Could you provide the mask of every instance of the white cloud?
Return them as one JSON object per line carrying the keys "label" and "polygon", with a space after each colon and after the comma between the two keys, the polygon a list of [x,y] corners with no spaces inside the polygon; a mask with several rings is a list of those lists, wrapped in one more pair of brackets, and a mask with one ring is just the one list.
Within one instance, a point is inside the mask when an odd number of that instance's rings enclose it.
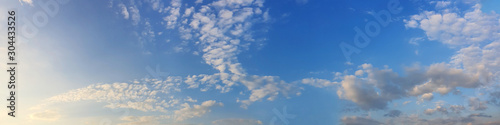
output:
{"label": "white cloud", "polygon": [[435,113],[435,112],[439,112],[443,114],[448,114],[448,112],[447,108],[444,107],[440,105],[437,105],[436,108],[432,109],[427,109],[423,112],[427,115],[431,115]]}
{"label": "white cloud", "polygon": [[202,0],[196,0],[195,3],[198,4],[202,3],[204,1]]}
{"label": "white cloud", "polygon": [[50,98],[46,99],[45,103],[44,103],[32,108],[36,109],[40,108],[44,108],[45,106],[57,104],[64,102],[71,102],[88,101],[88,100],[107,103],[105,107],[114,109],[117,108],[127,108],[134,109],[146,112],[146,111],[150,111],[167,112],[167,109],[176,106],[180,104],[181,100],[174,98],[174,96],[170,96],[162,98],[159,97],[162,95],[167,95],[171,93],[181,91],[178,87],[181,82],[180,77],[167,77],[166,80],[161,81],[154,79],[145,79],[139,82],[142,83],[124,83],[102,84],[95,84],[82,88],[69,91],[69,92],[54,96]]}
{"label": "white cloud", "polygon": [[334,85],[338,84],[338,82],[336,82],[324,79],[312,78],[306,78],[308,79],[303,79],[300,81],[304,84],[310,85],[316,87],[320,88],[333,86]]}
{"label": "white cloud", "polygon": [[197,102],[197,100],[193,99],[192,98],[188,96],[187,99],[184,99],[185,101],[190,102]]}
{"label": "white cloud", "polygon": [[31,0],[19,0],[20,2],[30,4],[28,5],[33,5],[33,1]]}
{"label": "white cloud", "polygon": [[441,94],[447,94],[458,87],[470,88],[474,88],[478,87],[482,84],[479,79],[479,76],[474,74],[468,73],[461,69],[452,68],[448,65],[444,63],[440,63],[438,64],[434,64],[429,67],[425,73],[428,81],[423,84],[418,85],[413,88],[409,93],[412,95],[420,95],[425,93],[434,92],[438,92]]}
{"label": "white cloud", "polygon": [[129,19],[129,13],[126,6],[122,3],[120,3],[119,5],[118,3],[118,7],[121,9],[121,13],[124,17],[124,19]]}
{"label": "white cloud", "polygon": [[[269,18],[269,14],[253,13],[263,9],[263,0],[251,0],[236,1],[230,0],[218,0],[202,5],[189,7],[187,3],[182,17],[180,13],[183,8],[181,0],[173,0],[164,10],[168,15],[163,18],[166,29],[173,29],[177,28],[182,35],[181,38],[200,46],[202,56],[206,63],[219,71],[219,73],[208,75],[203,74],[188,76],[185,81],[189,86],[189,88],[197,88],[201,85],[204,85],[200,90],[205,91],[212,87],[219,90],[224,93],[232,90],[232,87],[243,80],[246,81],[246,85],[251,85],[249,91],[255,92],[259,92],[259,94],[253,94],[253,98],[257,98],[264,97],[260,94],[273,95],[271,98],[275,98],[273,93],[280,91],[280,87],[271,87],[279,84],[273,83],[269,83],[274,85],[254,84],[251,80],[265,78],[268,76],[256,76],[261,78],[254,78],[254,76],[247,74],[239,62],[236,55],[241,51],[240,48],[245,48],[250,44],[245,42],[254,40],[249,30],[254,23],[260,23],[259,18],[265,20]],[[137,7],[134,5],[128,9],[133,21],[138,12]],[[179,52],[184,52],[186,47],[176,46],[175,50]],[[157,8],[158,1],[151,1],[153,8]],[[196,0],[195,4],[201,4],[203,0]],[[272,88],[279,90],[270,90]]]}
{"label": "white cloud", "polygon": [[[179,91],[177,87],[182,81],[179,79],[175,79],[169,76],[166,80],[160,81],[153,79],[147,79],[130,84],[126,83],[100,84],[91,85],[85,88],[76,89],[50,98],[44,103],[32,108],[33,109],[42,109],[48,106],[64,102],[76,102],[89,100],[107,103],[105,107],[114,109],[117,108],[123,108],[134,109],[145,112],[158,112],[167,113],[172,110],[172,115],[139,116],[132,116],[122,117],[121,120],[126,121],[123,125],[143,124],[158,124],[158,120],[173,119],[177,121],[181,121],[196,117],[200,117],[211,111],[210,108],[216,106],[223,106],[223,103],[212,100],[205,101],[199,105],[191,105],[188,103],[193,103],[198,101],[188,96],[184,101],[176,98],[168,94]],[[48,116],[42,117],[41,113],[36,113],[30,116],[34,119],[49,119]],[[42,114],[52,113],[54,112],[42,112]],[[57,115],[50,116],[53,120]]]}
{"label": "white cloud", "polygon": [[[411,71],[405,71],[407,78],[403,77],[402,81],[414,81],[410,84],[400,81],[398,87],[406,91],[406,96],[420,96],[417,101],[430,100],[434,97],[433,92],[437,92],[444,96],[451,92],[458,92],[457,87],[474,89],[485,88],[490,88],[497,84],[500,77],[500,56],[493,54],[500,50],[500,15],[493,13],[485,13],[481,12],[481,5],[477,4],[473,6],[471,10],[459,13],[457,7],[450,7],[455,3],[448,1],[436,1],[436,8],[443,9],[442,11],[425,11],[419,14],[411,16],[411,19],[405,21],[405,27],[410,28],[420,29],[426,33],[426,39],[438,41],[452,48],[458,48],[458,50],[449,63],[436,63],[424,68],[415,68]],[[424,114],[430,115],[438,113],[447,117],[443,118],[427,119],[418,118],[419,115],[406,116],[390,119],[384,124],[440,124],[444,123],[449,124],[491,124],[498,123],[498,121],[488,123],[477,119],[477,117],[492,117],[485,114],[471,114],[465,117],[459,115],[467,109],[462,105],[447,105],[450,107],[438,103],[435,108],[425,109]],[[488,108],[488,101],[483,101],[476,97],[471,97],[467,100],[470,111],[480,111]],[[377,94],[383,95],[384,90],[376,85],[374,81],[369,80],[369,75],[365,78],[359,78],[360,81],[366,79],[366,83],[373,86],[369,86],[367,91],[374,91],[370,88],[374,86]],[[410,39],[411,44],[418,45],[418,41],[425,38],[417,37],[419,39]],[[484,96],[494,96],[491,92],[485,91]],[[376,107],[378,103],[374,102],[368,109],[372,109]],[[368,99],[374,99],[383,98],[383,96],[376,96]],[[353,97],[348,100],[364,100],[361,98],[357,98]],[[385,77],[388,79],[398,79],[391,77]],[[398,98],[393,98],[389,100],[400,99]],[[455,113],[452,116],[449,112]],[[360,92],[357,94],[364,94]]]}
{"label": "white cloud", "polygon": [[222,120],[217,120],[212,122],[212,125],[261,125],[263,124],[262,121],[258,120],[246,119],[220,119]]}
{"label": "white cloud", "polygon": [[342,99],[346,99],[352,101],[357,104],[360,108],[368,110],[368,109],[375,108],[380,109],[385,108],[386,104],[388,100],[381,96],[375,91],[371,88],[372,86],[369,87],[369,85],[358,79],[357,80],[355,76],[345,76],[342,82],[341,83],[341,87],[337,92],[338,96]]}
{"label": "white cloud", "polygon": [[128,8],[129,12],[131,15],[132,24],[135,25],[139,24],[139,23],[141,19],[140,13],[139,12],[139,8],[138,10],[137,6],[133,5],[134,6],[131,6]]}
{"label": "white cloud", "polygon": [[451,63],[459,67],[461,67],[470,72],[476,73],[474,75],[480,76],[481,80],[486,83],[490,83],[493,81],[500,80],[500,56],[496,53],[500,53],[500,39],[490,43],[482,47],[474,45],[460,49],[457,54],[452,57]]}
{"label": "white cloud", "polygon": [[194,7],[192,7],[185,9],[185,11],[183,17],[187,17],[191,15],[195,10],[194,11]]}
{"label": "white cloud", "polygon": [[177,121],[181,121],[195,117],[200,117],[205,114],[211,111],[210,108],[216,106],[223,106],[223,103],[217,103],[217,102],[213,100],[209,100],[204,102],[200,105],[196,105],[190,106],[190,105],[186,103],[182,104],[182,105],[184,108],[175,111],[175,120]]}
{"label": "white cloud", "polygon": [[433,93],[426,93],[424,94],[419,97],[419,101],[416,103],[421,103],[425,101],[429,101],[433,99],[434,98]]}
{"label": "white cloud", "polygon": [[412,102],[410,101],[406,101],[401,104],[403,105],[405,105]]}
{"label": "white cloud", "polygon": [[159,10],[157,11],[161,12],[164,10],[162,10],[164,6],[162,2],[159,0],[151,0],[149,1],[153,10]]}
{"label": "white cloud", "polygon": [[[482,13],[480,4],[477,4],[472,7],[472,10],[464,13],[449,11],[438,12],[432,11],[427,11],[417,15],[413,15],[410,20],[406,20],[406,26],[410,28],[417,28],[423,30],[426,34],[427,38],[431,40],[436,40],[452,47],[460,47],[458,52],[451,58],[450,64],[460,69],[450,70],[446,70],[447,74],[457,74],[452,78],[446,78],[456,80],[446,80],[446,82],[432,85],[426,83],[416,87],[411,91],[416,94],[434,91],[444,94],[454,90],[452,86],[470,88],[475,88],[479,86],[494,86],[498,81],[500,77],[500,57],[498,55],[500,48],[500,15],[495,13]],[[476,97],[472,97],[468,100],[470,110],[485,110],[487,101],[482,101]],[[457,112],[463,111],[463,106],[449,107]],[[446,71],[436,67],[432,72],[441,72]],[[438,1],[437,6],[449,6],[449,3],[439,3]],[[461,72],[466,72],[462,76],[458,75]],[[460,79],[465,77],[470,77],[466,79]],[[436,89],[428,89],[433,87]]]}
{"label": "white cloud", "polygon": [[436,8],[440,9],[438,8],[444,8],[448,7],[451,3],[451,1],[438,1],[434,2],[436,3]]}
{"label": "white cloud", "polygon": [[[168,29],[172,29],[178,27],[180,32],[184,34],[182,39],[189,40],[194,40],[195,45],[200,45],[202,57],[206,63],[219,72],[210,75],[204,74],[188,76],[185,81],[189,86],[188,88],[200,88],[201,91],[206,91],[212,87],[224,93],[231,91],[234,85],[241,83],[251,92],[250,97],[246,100],[241,100],[242,107],[246,107],[252,102],[266,98],[271,101],[275,99],[280,94],[286,97],[299,90],[296,86],[287,83],[274,76],[259,76],[247,74],[237,59],[237,54],[241,53],[241,48],[245,48],[249,45],[248,41],[254,41],[249,30],[254,23],[261,23],[258,19],[263,19],[268,18],[266,14],[256,14],[254,10],[262,10],[262,1],[246,0],[239,1],[227,0],[219,0],[197,7],[188,7],[184,11],[183,17],[179,17],[178,8],[181,6],[180,1],[172,2],[170,8],[170,15],[164,18]],[[183,25],[176,24],[177,20],[183,20]],[[197,1],[194,3],[200,3],[203,1]]]}
{"label": "white cloud", "polygon": [[246,100],[236,101],[242,103],[241,107],[243,108],[247,108],[252,102],[258,101],[262,99],[267,97],[267,101],[272,101],[277,98],[279,94],[284,95],[282,96],[288,97],[291,95],[300,95],[300,89],[303,89],[298,87],[294,84],[287,83],[284,81],[279,79],[279,77],[271,76],[260,76],[254,75],[252,76],[247,78],[240,81],[240,82],[248,88],[251,92],[250,96],[248,100]]}
{"label": "white cloud", "polygon": [[405,20],[407,27],[412,28],[418,28],[424,30],[429,40],[436,40],[443,43],[454,46],[461,45],[466,45],[475,44],[498,39],[500,35],[499,36],[500,29],[499,14],[489,14],[481,12],[481,6],[478,4],[474,6],[474,10],[466,13],[462,15],[458,13],[455,13],[447,11],[440,13],[433,11],[426,11],[418,15],[413,15],[410,20]]}
{"label": "white cloud", "polygon": [[179,19],[180,13],[180,9],[182,4],[180,0],[172,0],[170,4],[172,5],[166,8],[166,10],[168,10],[169,15],[163,18],[164,21],[166,21],[166,28],[169,29],[173,29],[177,26],[177,22]]}
{"label": "white cloud", "polygon": [[[416,38],[411,38],[409,41],[409,43],[415,45],[419,45],[420,42],[424,40],[424,38],[420,37],[414,37]],[[408,24],[411,25],[413,24]]]}

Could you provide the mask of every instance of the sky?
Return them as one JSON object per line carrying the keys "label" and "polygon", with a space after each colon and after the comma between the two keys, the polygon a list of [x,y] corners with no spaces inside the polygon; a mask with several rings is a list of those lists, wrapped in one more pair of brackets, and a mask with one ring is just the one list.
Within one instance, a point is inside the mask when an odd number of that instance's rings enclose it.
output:
{"label": "sky", "polygon": [[[277,125],[431,125],[435,124],[458,125],[495,125],[500,123],[500,55],[500,1],[493,0],[266,0],[29,0],[10,0],[1,2],[0,12],[16,11],[17,52],[19,59],[16,94],[16,118],[9,117],[7,108],[1,108],[0,124],[33,125],[57,125],[61,124],[92,125]],[[8,15],[3,12],[0,16],[0,24],[6,24]],[[2,86],[0,92],[7,99],[9,90]],[[7,39],[7,30],[1,30],[0,39]],[[6,43],[0,49],[3,54],[7,52]],[[0,65],[1,70],[9,68],[5,63]],[[0,72],[0,76],[9,76],[8,72]],[[0,81],[8,81],[7,77],[0,77]],[[7,25],[0,25],[0,29],[7,29]],[[6,58],[1,58],[2,62],[7,62]]]}

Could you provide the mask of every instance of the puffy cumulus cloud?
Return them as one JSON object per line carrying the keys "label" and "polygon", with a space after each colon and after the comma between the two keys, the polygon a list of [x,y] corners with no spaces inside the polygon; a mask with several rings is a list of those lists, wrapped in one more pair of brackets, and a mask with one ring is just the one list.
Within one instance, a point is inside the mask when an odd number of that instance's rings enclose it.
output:
{"label": "puffy cumulus cloud", "polygon": [[258,120],[248,119],[220,119],[222,120],[217,120],[212,122],[212,125],[261,125],[263,124],[262,121]]}
{"label": "puffy cumulus cloud", "polygon": [[480,76],[481,80],[486,83],[491,83],[500,80],[500,56],[496,53],[500,53],[500,39],[496,40],[481,47],[477,45],[472,45],[463,48],[458,51],[457,54],[452,57],[451,63],[466,70],[475,74],[473,75]]}
{"label": "puffy cumulus cloud", "polygon": [[[440,42],[450,47],[458,50],[455,55],[451,57],[451,61],[446,63],[435,63],[423,68],[418,66],[405,69],[403,78],[395,73],[386,68],[382,70],[373,68],[369,65],[362,65],[360,70],[356,71],[355,75],[349,75],[343,78],[342,85],[338,92],[340,97],[354,102],[364,109],[382,109],[388,102],[405,97],[409,97],[413,96],[418,97],[417,103],[427,100],[432,100],[436,93],[445,95],[451,92],[456,93],[461,92],[456,88],[473,89],[487,88],[489,90],[498,84],[500,76],[500,56],[497,54],[500,49],[500,15],[495,13],[483,13],[480,6],[476,1],[471,4],[472,8],[464,12],[457,12],[460,10],[454,6],[453,2],[445,1],[440,2],[430,2],[436,4],[436,9],[442,9],[437,11],[425,11],[419,14],[411,16],[410,19],[404,20],[406,27],[410,29],[419,29],[425,32],[426,39]],[[494,116],[487,115],[483,113],[471,114],[462,116],[463,112],[474,111],[476,112],[488,109],[488,104],[495,104],[497,95],[494,91],[485,91],[480,95],[486,98],[468,97],[468,105],[444,105],[440,102],[433,108],[429,108],[424,111],[424,114],[431,115],[435,114],[446,115],[445,117],[430,119],[419,118],[419,114],[408,116],[403,115],[399,117],[394,117],[387,120],[384,124],[408,124],[412,125],[433,124],[491,124],[500,123],[497,121],[488,122],[483,120]],[[379,85],[380,81],[387,83],[395,83],[395,90],[385,89],[383,85]],[[398,93],[402,97],[395,96],[391,96],[388,91],[392,91],[392,93]],[[374,96],[361,97],[360,94],[373,94]],[[385,76],[381,78],[374,77],[372,76]],[[369,69],[375,69],[370,73]],[[418,45],[415,41],[411,43]],[[450,112],[454,113],[452,116]]]}
{"label": "puffy cumulus cloud", "polygon": [[439,64],[434,64],[429,67],[425,73],[425,78],[426,82],[418,85],[412,88],[409,93],[412,95],[419,95],[432,92],[437,92],[441,94],[447,94],[452,91],[459,87],[470,88],[474,88],[478,87],[482,84],[479,79],[480,76],[469,73],[461,69],[456,68],[452,68],[448,64],[442,63],[437,63]]}
{"label": "puffy cumulus cloud", "polygon": [[37,112],[30,115],[30,118],[36,120],[52,121],[56,121],[56,120],[60,119],[61,115],[55,110],[44,110],[46,111]]}
{"label": "puffy cumulus cloud", "polygon": [[384,97],[379,95],[373,88],[373,87],[361,80],[356,78],[355,76],[345,76],[344,80],[341,83],[341,87],[337,92],[338,96],[343,99],[346,99],[352,101],[358,105],[361,108],[366,110],[371,109],[383,109],[387,105],[387,101],[390,101]]}
{"label": "puffy cumulus cloud", "polygon": [[343,117],[341,120],[342,124],[345,125],[381,125],[384,124],[371,118],[360,117],[356,116],[351,116],[349,117]]}
{"label": "puffy cumulus cloud", "polygon": [[210,108],[216,106],[223,106],[223,103],[217,102],[213,100],[209,100],[204,102],[200,105],[196,105],[190,106],[190,105],[186,103],[182,104],[183,108],[174,112],[175,114],[174,116],[176,121],[181,121],[195,117],[200,117],[205,114],[212,111],[211,110]]}
{"label": "puffy cumulus cloud", "polygon": [[[385,108],[388,102],[410,96],[421,96],[420,100],[431,100],[433,96],[432,92],[437,92],[441,94],[448,94],[458,87],[469,88],[475,88],[480,86],[479,76],[468,73],[460,69],[454,68],[444,63],[437,63],[439,64],[434,64],[426,68],[422,68],[419,66],[410,67],[405,69],[406,76],[401,76],[389,69],[381,69],[375,68],[370,64],[364,64],[360,66],[360,70],[356,71],[357,75],[345,75],[341,82],[340,81],[341,86],[337,91],[337,93],[340,98],[349,100],[355,102],[360,107],[365,110],[374,109],[381,109]],[[365,75],[359,75],[361,71]]]}
{"label": "puffy cumulus cloud", "polygon": [[381,69],[375,68],[370,64],[364,64],[360,66],[360,70],[356,71],[357,76],[353,75],[347,75],[342,78],[341,87],[337,91],[337,93],[340,98],[349,100],[354,102],[360,107],[365,110],[374,109],[381,109],[385,108],[388,102],[393,100],[402,98],[407,96],[406,91],[416,84],[425,81],[425,75],[418,70],[413,68],[408,68],[407,71],[411,77],[401,77],[390,69]]}
{"label": "puffy cumulus cloud", "polygon": [[168,77],[164,80],[150,79],[145,79],[131,83],[96,84],[90,85],[84,88],[77,89],[51,97],[44,101],[46,102],[32,108],[35,109],[64,102],[92,101],[103,102],[107,104],[105,107],[114,109],[115,108],[128,108],[143,111],[150,111],[167,112],[167,108],[175,107],[184,101],[169,94],[180,91],[179,86],[181,83],[181,77]]}
{"label": "puffy cumulus cloud", "polygon": [[[445,11],[441,13],[434,11],[427,11],[420,13],[422,14],[414,15],[409,20],[405,20],[407,28],[418,28],[424,30],[429,40],[435,40],[446,44],[455,46],[460,45],[466,45],[488,41],[496,40],[499,38],[500,24],[498,20],[499,16],[498,14],[489,14],[481,12],[481,6],[478,4],[473,7],[473,11],[467,12],[463,14],[456,12]],[[440,5],[450,5],[443,3],[437,3]]]}
{"label": "puffy cumulus cloud", "polygon": [[[452,72],[466,72],[474,79],[469,79],[468,84],[462,84],[461,87],[470,88],[475,88],[479,85],[489,86],[493,86],[498,83],[500,76],[500,57],[498,55],[500,48],[500,15],[495,13],[483,13],[481,10],[481,5],[477,4],[472,7],[471,11],[463,13],[448,11],[439,12],[431,11],[422,12],[421,14],[413,15],[410,20],[406,20],[406,26],[410,28],[415,28],[422,29],[426,34],[428,39],[442,42],[453,47],[460,47],[456,54],[451,59],[450,64],[455,67],[460,68]],[[423,85],[413,90],[414,94],[424,93],[431,91],[425,89],[433,86],[440,89],[438,92],[442,93],[446,93],[454,89],[450,87],[441,87],[433,85]],[[461,82],[466,79],[457,79],[456,82]],[[482,106],[483,108],[475,108],[478,109],[483,109],[486,106]],[[494,94],[488,94],[493,97],[494,97]],[[449,71],[450,75],[452,73],[450,69]]]}
{"label": "puffy cumulus cloud", "polygon": [[[495,13],[485,13],[481,11],[481,4],[475,4],[470,10],[465,12],[447,11],[438,12],[434,11],[426,11],[416,15],[413,15],[410,20],[405,20],[406,24],[406,27],[420,29],[426,33],[427,39],[441,42],[454,48],[459,48],[459,50],[452,58],[450,64],[456,67],[461,68],[465,71],[471,73],[471,76],[477,77],[480,82],[491,84],[497,82],[500,77],[500,57],[495,53],[499,53],[500,47],[500,15]],[[478,3],[478,1],[474,1],[473,3]],[[445,87],[442,91],[446,91]]]}

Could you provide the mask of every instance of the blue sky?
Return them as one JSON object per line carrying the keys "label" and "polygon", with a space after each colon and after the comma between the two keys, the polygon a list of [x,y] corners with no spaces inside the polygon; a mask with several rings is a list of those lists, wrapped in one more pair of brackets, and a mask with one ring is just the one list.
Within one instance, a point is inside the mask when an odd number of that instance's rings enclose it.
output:
{"label": "blue sky", "polygon": [[[64,124],[175,125],[264,125],[344,124],[348,125],[383,124],[464,124],[499,124],[500,110],[500,57],[496,54],[500,49],[500,17],[498,8],[499,2],[494,0],[386,0],[378,1],[356,0],[284,0],[280,1],[260,0],[164,0],[90,0],[86,1],[66,0],[12,0],[0,5],[0,12],[15,9],[19,19],[19,42],[20,64],[19,110],[16,119],[1,115],[0,124],[41,125]],[[371,41],[361,38],[357,28]],[[389,14],[380,17],[387,25],[377,19],[380,14]],[[7,15],[3,15],[0,19],[5,22]],[[345,51],[356,51],[350,55]],[[0,74],[6,76],[6,71]]]}

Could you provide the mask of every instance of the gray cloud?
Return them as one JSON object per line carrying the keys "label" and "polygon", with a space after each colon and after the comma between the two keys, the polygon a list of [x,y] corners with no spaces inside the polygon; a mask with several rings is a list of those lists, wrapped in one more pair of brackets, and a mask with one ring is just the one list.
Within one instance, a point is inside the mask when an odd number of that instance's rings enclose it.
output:
{"label": "gray cloud", "polygon": [[248,119],[220,119],[222,120],[217,120],[212,122],[212,125],[261,125],[263,124],[262,121],[258,120]]}
{"label": "gray cloud", "polygon": [[[360,66],[360,70],[357,71],[357,74],[367,74],[363,76],[359,75],[348,75],[343,78],[341,82],[341,86],[336,93],[343,99],[346,99],[354,102],[364,110],[377,109],[384,109],[389,101],[410,96],[418,96],[422,95],[422,100],[431,100],[433,96],[432,92],[437,92],[441,94],[447,94],[453,91],[458,87],[469,88],[475,88],[481,85],[478,76],[468,73],[463,70],[454,68],[444,63],[436,63],[424,69],[417,66],[406,68],[405,72],[408,75],[401,77],[390,69],[381,69],[375,68],[370,64],[364,64]],[[378,92],[374,90],[379,90]]]}
{"label": "gray cloud", "polygon": [[471,114],[467,117],[484,117],[491,118],[492,116],[491,115],[487,115],[484,113],[477,113],[475,114]]}
{"label": "gray cloud", "polygon": [[500,106],[500,91],[494,91],[496,92],[492,92],[488,95],[490,95],[490,99],[488,101],[489,104],[494,104],[492,105]]}
{"label": "gray cloud", "polygon": [[393,110],[389,111],[386,115],[385,113],[384,116],[389,117],[398,117],[403,113],[399,110]]}
{"label": "gray cloud", "polygon": [[486,122],[481,120],[477,120],[476,117],[490,118],[490,116],[485,114],[480,113],[478,114],[473,114],[463,117],[459,116],[455,116],[446,118],[437,118],[425,119],[415,115],[409,116],[403,116],[390,119],[389,119],[383,124],[388,125],[403,125],[401,124],[408,125],[496,125],[496,123],[500,123],[500,121]]}
{"label": "gray cloud", "polygon": [[486,104],[488,103],[486,101],[482,101],[478,98],[476,97],[472,97],[468,99],[469,108],[472,110],[484,110],[488,108]]}
{"label": "gray cloud", "polygon": [[449,108],[451,111],[457,114],[461,113],[464,109],[465,111],[465,107],[461,105],[451,105]]}

